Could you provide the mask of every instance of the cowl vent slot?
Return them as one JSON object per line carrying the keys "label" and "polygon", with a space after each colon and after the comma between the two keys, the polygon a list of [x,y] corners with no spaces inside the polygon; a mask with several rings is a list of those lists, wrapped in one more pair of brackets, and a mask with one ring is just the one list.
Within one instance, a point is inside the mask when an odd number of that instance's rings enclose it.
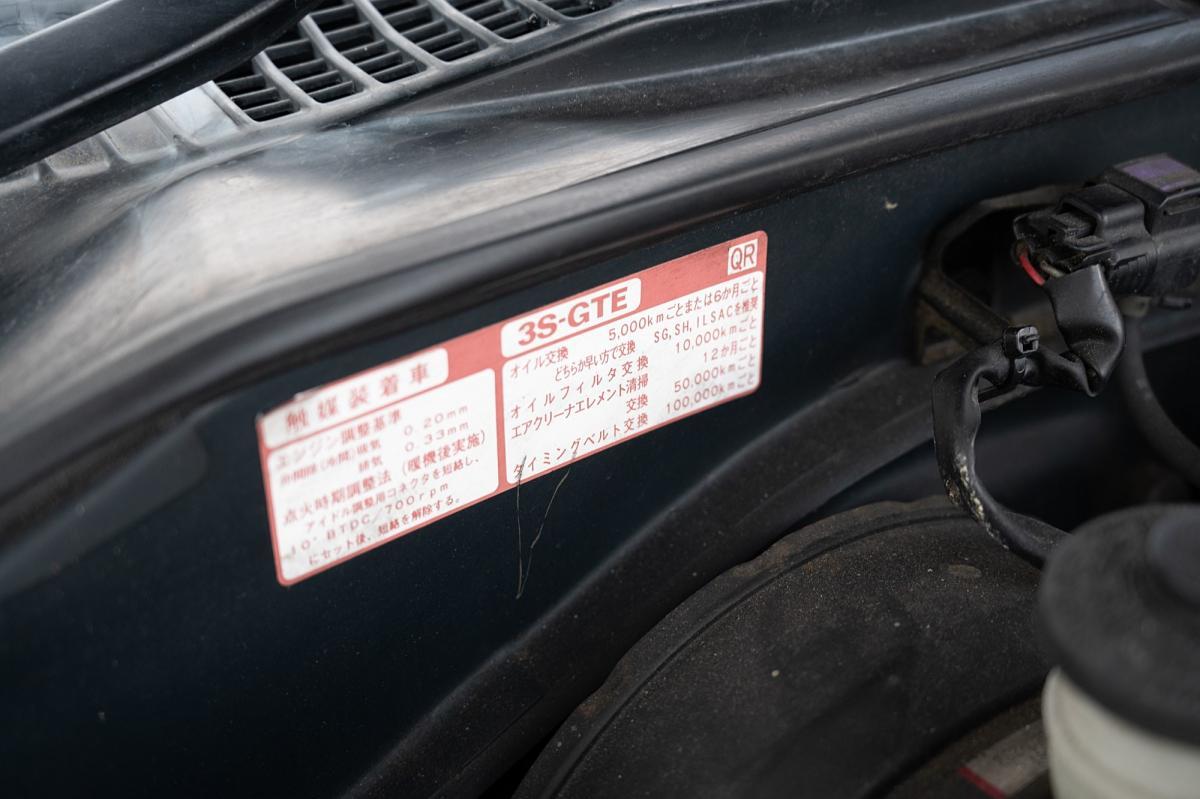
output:
{"label": "cowl vent slot", "polygon": [[312,43],[297,27],[286,34],[284,38],[267,48],[265,52],[268,59],[303,92],[320,104],[342,98],[358,91],[358,87],[339,72],[317,53]]}
{"label": "cowl vent slot", "polygon": [[454,61],[480,51],[483,45],[460,28],[452,23],[422,0],[372,0],[372,4],[382,14],[384,19],[397,33],[433,56],[443,61]]}
{"label": "cowl vent slot", "polygon": [[495,34],[506,39],[514,39],[533,32],[546,25],[546,21],[536,14],[507,0],[449,0],[454,7]]}
{"label": "cowl vent slot", "polygon": [[282,96],[276,87],[269,83],[252,62],[246,62],[222,76],[215,81],[217,87],[239,108],[253,120],[261,122],[287,115],[296,111],[296,105],[290,100]]}
{"label": "cowl vent slot", "polygon": [[582,17],[604,9],[610,7],[611,3],[607,0],[542,0],[543,4],[562,15],[571,18]]}
{"label": "cowl vent slot", "polygon": [[381,35],[362,14],[354,3],[343,0],[331,0],[322,5],[309,16],[334,48],[345,58],[371,77],[383,83],[389,83],[418,73],[422,66]]}

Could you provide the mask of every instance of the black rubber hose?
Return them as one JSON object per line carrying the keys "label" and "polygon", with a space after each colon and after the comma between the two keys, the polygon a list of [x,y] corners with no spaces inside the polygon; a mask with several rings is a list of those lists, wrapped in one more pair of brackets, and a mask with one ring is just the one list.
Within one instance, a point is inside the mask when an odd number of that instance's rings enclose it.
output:
{"label": "black rubber hose", "polygon": [[939,470],[951,500],[978,521],[985,531],[1000,544],[1034,565],[1040,566],[1053,546],[1065,535],[1052,527],[1012,512],[992,497],[978,477],[975,461],[975,440],[981,423],[980,384],[985,379],[996,386],[1006,384],[1011,378],[1012,361],[1004,352],[1000,341],[970,352],[937,375],[932,391],[934,440]]}
{"label": "black rubber hose", "polygon": [[1172,421],[1159,402],[1149,381],[1144,364],[1140,324],[1137,319],[1127,318],[1126,323],[1126,335],[1125,350],[1116,372],[1117,381],[1131,418],[1153,451],[1168,465],[1178,472],[1193,486],[1200,490],[1200,449]]}
{"label": "black rubber hose", "polygon": [[17,170],[221,75],[264,49],[317,5],[316,0],[111,0],[0,48],[0,177]]}

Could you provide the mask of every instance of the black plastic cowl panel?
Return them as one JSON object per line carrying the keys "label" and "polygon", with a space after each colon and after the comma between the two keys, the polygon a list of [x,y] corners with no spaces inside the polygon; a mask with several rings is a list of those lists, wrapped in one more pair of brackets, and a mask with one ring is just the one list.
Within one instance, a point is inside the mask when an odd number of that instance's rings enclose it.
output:
{"label": "black plastic cowl panel", "polygon": [[[613,23],[571,46],[414,100],[394,114],[379,112],[350,125],[275,142],[252,136],[162,172],[122,174],[116,186],[102,177],[76,186],[69,197],[34,187],[0,196],[0,219],[11,234],[0,242],[0,315],[6,325],[1,347],[0,452],[21,453],[0,477],[0,497],[62,460],[68,448],[86,446],[198,389],[353,327],[384,318],[408,321],[465,300],[464,288],[486,293],[586,255],[608,252],[782,192],[803,190],[874,165],[1002,132],[1178,83],[1200,74],[1200,21],[1146,0],[1078,0],[1005,4],[976,0],[969,4],[930,1],[890,10],[882,22],[853,2],[817,13],[806,3],[776,2],[705,5],[621,4],[590,18]],[[89,425],[47,433],[57,421],[85,418]],[[373,283],[400,280],[400,290],[378,291]],[[249,335],[254,325],[268,325],[271,336]]]}

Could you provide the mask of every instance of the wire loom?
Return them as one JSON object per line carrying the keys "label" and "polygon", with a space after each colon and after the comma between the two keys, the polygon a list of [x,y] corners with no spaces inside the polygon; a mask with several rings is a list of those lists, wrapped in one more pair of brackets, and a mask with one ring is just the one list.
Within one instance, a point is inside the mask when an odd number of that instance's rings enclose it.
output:
{"label": "wire loom", "polygon": [[[1040,565],[1057,537],[1003,507],[987,491],[976,474],[974,444],[979,425],[981,397],[1007,393],[1020,386],[1057,386],[1095,397],[1122,361],[1118,378],[1130,412],[1152,450],[1194,485],[1200,486],[1200,451],[1174,426],[1153,395],[1142,364],[1138,321],[1132,318],[1128,331],[1130,349],[1122,357],[1127,331],[1113,293],[1139,300],[1138,308],[1156,298],[1164,307],[1186,307],[1200,280],[1200,172],[1162,153],[1111,167],[1092,183],[1057,194],[1052,204],[1013,219],[1014,261],[1050,298],[1055,322],[1068,348],[1062,355],[1040,349],[1036,327],[1011,328],[996,312],[968,294],[937,267],[924,277],[919,293],[918,320],[940,326],[968,347],[977,347],[936,377],[933,389],[934,434],[939,469],[951,499],[978,520],[991,536],[1029,561]],[[994,200],[992,206],[1013,208],[1041,191]]]}
{"label": "wire loom", "polygon": [[995,540],[1028,561],[1039,566],[1063,533],[1049,526],[1014,513],[990,495],[976,471],[975,441],[981,422],[980,400],[1006,393],[1020,386],[1054,386],[1096,396],[1115,370],[1124,346],[1124,326],[1121,313],[1099,266],[1094,266],[1043,282],[1068,351],[1061,354],[1040,348],[1038,331],[1033,327],[1009,328],[995,341],[973,350],[936,376],[932,392],[934,440],[939,470],[951,500],[977,520]]}

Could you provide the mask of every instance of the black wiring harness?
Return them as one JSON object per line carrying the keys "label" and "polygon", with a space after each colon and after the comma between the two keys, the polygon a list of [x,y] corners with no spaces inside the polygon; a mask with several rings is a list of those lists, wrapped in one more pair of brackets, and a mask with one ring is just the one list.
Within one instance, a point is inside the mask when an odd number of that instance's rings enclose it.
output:
{"label": "black wiring harness", "polygon": [[1162,154],[1114,167],[1095,182],[1061,196],[1055,205],[1016,217],[1013,259],[1048,295],[1065,348],[1061,353],[1045,348],[1036,326],[1012,327],[987,307],[966,297],[941,273],[923,281],[921,302],[941,318],[964,329],[958,338],[978,345],[935,377],[932,393],[934,440],[939,470],[951,500],[975,518],[994,539],[1028,561],[1040,565],[1062,533],[1009,510],[993,498],[977,475],[974,442],[981,422],[981,402],[1026,387],[1055,386],[1095,397],[1116,371],[1134,420],[1154,450],[1195,485],[1200,486],[1200,452],[1170,421],[1151,390],[1141,358],[1138,323],[1126,324],[1116,297],[1154,298],[1172,307],[1183,306],[1200,273],[1200,173]]}
{"label": "black wiring harness", "polygon": [[1144,363],[1141,336],[1141,317],[1127,315],[1125,329],[1126,345],[1115,378],[1131,418],[1146,441],[1159,456],[1194,487],[1200,490],[1200,449],[1172,421],[1158,400],[1150,383]]}

